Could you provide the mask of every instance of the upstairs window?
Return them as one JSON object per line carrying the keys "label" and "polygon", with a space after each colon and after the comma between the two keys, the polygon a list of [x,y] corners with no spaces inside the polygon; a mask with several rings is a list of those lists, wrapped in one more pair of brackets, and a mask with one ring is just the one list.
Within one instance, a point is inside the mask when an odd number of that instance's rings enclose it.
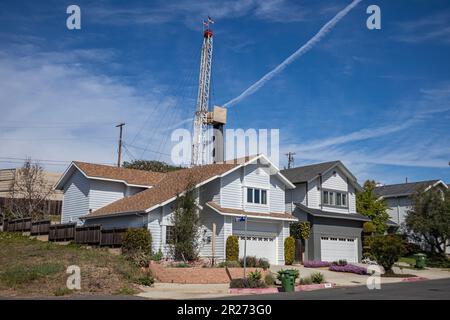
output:
{"label": "upstairs window", "polygon": [[263,204],[267,204],[267,190],[258,189],[256,188],[247,188],[247,203]]}
{"label": "upstairs window", "polygon": [[333,191],[325,190],[323,192],[323,205],[341,207],[347,207],[347,193]]}

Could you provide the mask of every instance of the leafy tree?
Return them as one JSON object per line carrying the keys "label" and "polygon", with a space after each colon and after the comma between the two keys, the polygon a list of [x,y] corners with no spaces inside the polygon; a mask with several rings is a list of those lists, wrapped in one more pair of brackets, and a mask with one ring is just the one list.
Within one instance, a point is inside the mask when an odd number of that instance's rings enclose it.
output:
{"label": "leafy tree", "polygon": [[392,273],[392,267],[405,252],[405,246],[403,241],[400,236],[396,235],[387,235],[385,236],[380,235],[370,238],[370,250],[377,263],[384,267],[386,273]]}
{"label": "leafy tree", "polygon": [[306,222],[295,222],[290,225],[290,235],[296,239],[306,240],[309,238],[310,232],[310,224],[307,220]]}
{"label": "leafy tree", "polygon": [[444,191],[435,188],[425,191],[420,189],[413,197],[413,202],[412,209],[408,211],[405,223],[408,230],[416,240],[424,241],[430,246],[432,253],[444,254],[450,238],[450,191]]}
{"label": "leafy tree", "polygon": [[171,246],[172,254],[175,260],[191,261],[196,260],[198,256],[200,220],[197,207],[195,192],[196,192],[195,183],[191,180],[188,184],[184,196],[177,195],[176,204],[177,206],[174,212],[171,220],[173,224],[173,237]]}
{"label": "leafy tree", "polygon": [[182,169],[182,167],[178,167],[167,164],[168,163],[152,160],[133,160],[135,161],[127,162],[128,161],[123,162],[123,166],[124,168],[133,169],[143,170],[156,172],[160,172],[164,173],[177,170]]}
{"label": "leafy tree", "polygon": [[387,211],[387,207],[384,201],[378,200],[374,192],[374,189],[376,185],[375,181],[371,180],[367,180],[364,184],[362,192],[357,192],[356,197],[356,204],[357,212],[371,219],[376,229],[376,232],[382,234],[387,230],[387,222],[389,218]]}

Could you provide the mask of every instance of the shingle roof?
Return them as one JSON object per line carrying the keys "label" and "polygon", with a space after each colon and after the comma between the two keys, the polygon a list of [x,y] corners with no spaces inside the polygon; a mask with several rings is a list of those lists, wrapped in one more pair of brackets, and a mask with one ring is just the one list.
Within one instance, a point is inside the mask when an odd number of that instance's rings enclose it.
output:
{"label": "shingle roof", "polygon": [[300,203],[294,203],[299,209],[307,213],[317,217],[332,218],[336,218],[349,220],[370,221],[370,219],[369,218],[358,213],[338,213],[323,211],[324,210],[310,208]]}
{"label": "shingle roof", "polygon": [[293,183],[300,183],[304,182],[309,181],[314,178],[319,174],[323,174],[325,172],[329,170],[336,165],[340,163],[340,161],[331,161],[327,162],[298,167],[289,169],[281,170],[281,173]]}
{"label": "shingle roof", "polygon": [[161,180],[151,188],[138,193],[132,196],[120,199],[93,212],[84,217],[86,219],[104,216],[135,212],[142,212],[154,206],[162,203],[174,197],[185,190],[189,182],[192,181],[197,184],[220,175],[240,165],[236,163],[234,164],[215,164],[199,166],[166,173],[163,180]]}
{"label": "shingle roof", "polygon": [[413,194],[422,188],[426,188],[434,184],[440,180],[426,180],[428,181],[423,181],[408,183],[397,184],[381,186],[374,189],[375,194],[379,197],[385,197],[404,196],[408,196]]}
{"label": "shingle roof", "polygon": [[165,176],[165,173],[154,172],[134,169],[120,168],[106,165],[102,165],[82,162],[78,161],[72,162],[82,171],[88,176],[94,178],[99,178],[116,180],[120,180],[132,185],[149,186],[155,185],[157,183]]}
{"label": "shingle roof", "polygon": [[211,201],[206,203],[208,205],[214,209],[221,212],[223,214],[248,215],[246,216],[253,217],[269,217],[290,220],[297,220],[297,218],[292,215],[288,213],[279,213],[271,212],[267,213],[253,212],[230,208],[224,208],[219,205],[218,204]]}

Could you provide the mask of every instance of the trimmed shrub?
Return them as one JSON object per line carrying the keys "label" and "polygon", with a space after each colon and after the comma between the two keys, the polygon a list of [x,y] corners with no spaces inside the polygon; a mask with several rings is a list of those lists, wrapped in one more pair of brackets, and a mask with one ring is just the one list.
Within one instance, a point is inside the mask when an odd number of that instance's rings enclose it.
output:
{"label": "trimmed shrub", "polygon": [[405,248],[403,240],[399,236],[393,235],[389,235],[385,236],[377,236],[372,238],[370,242],[370,246],[371,252],[378,264],[380,264],[384,269],[386,273],[392,272],[392,267],[396,261],[397,262],[399,258],[403,256],[405,252]]}
{"label": "trimmed shrub", "polygon": [[294,261],[295,255],[295,239],[292,237],[288,237],[285,239],[284,246],[284,250],[285,264],[288,265],[292,265]]}
{"label": "trimmed shrub", "polygon": [[231,235],[227,237],[226,246],[226,260],[229,261],[238,261],[239,259],[239,244],[237,236]]}
{"label": "trimmed shrub", "polygon": [[308,261],[308,260],[303,262],[304,267],[311,268],[329,267],[331,264],[329,262],[325,261]]}
{"label": "trimmed shrub", "polygon": [[312,283],[316,284],[320,284],[324,282],[325,279],[323,274],[319,272],[315,272],[310,276],[311,278]]}
{"label": "trimmed shrub", "polygon": [[370,234],[376,232],[376,227],[372,221],[368,221],[363,224],[363,231],[366,233]]}
{"label": "trimmed shrub", "polygon": [[275,280],[274,276],[270,273],[265,276],[264,281],[267,284],[265,285],[271,286],[275,285]]}
{"label": "trimmed shrub", "polygon": [[141,228],[137,229],[129,229],[125,232],[122,243],[122,252],[127,255],[132,254],[136,252],[142,252],[149,255],[151,254],[151,250],[152,238],[150,233],[148,230]]}

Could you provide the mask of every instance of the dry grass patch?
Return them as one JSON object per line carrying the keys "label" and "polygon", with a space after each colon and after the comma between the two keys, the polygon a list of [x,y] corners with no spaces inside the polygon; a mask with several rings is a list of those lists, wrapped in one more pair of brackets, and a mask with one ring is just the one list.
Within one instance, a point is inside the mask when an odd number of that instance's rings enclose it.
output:
{"label": "dry grass patch", "polygon": [[[137,284],[143,276],[140,270],[123,257],[111,254],[107,249],[89,248],[73,244],[63,245],[35,240],[18,234],[3,232],[0,235],[0,296],[55,296],[75,294],[130,294],[138,292]],[[66,288],[67,277],[66,270],[69,265],[78,265],[81,270],[81,291],[71,291]]]}

